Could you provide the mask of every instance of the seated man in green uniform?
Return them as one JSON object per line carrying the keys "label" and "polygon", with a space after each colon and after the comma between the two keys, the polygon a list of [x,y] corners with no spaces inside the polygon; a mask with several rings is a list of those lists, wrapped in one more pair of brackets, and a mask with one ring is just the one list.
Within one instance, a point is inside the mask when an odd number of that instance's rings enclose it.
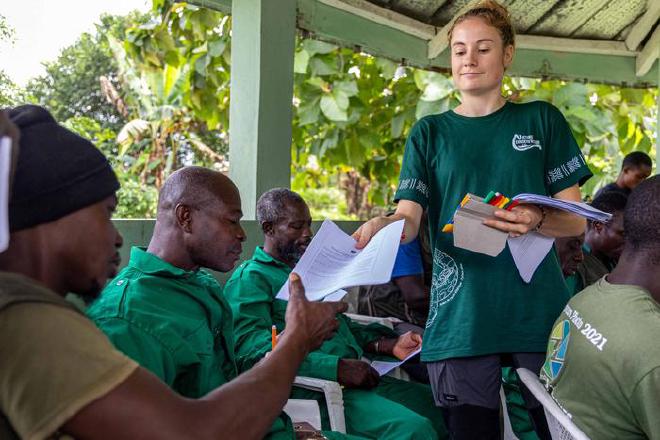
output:
{"label": "seated man in green uniform", "polygon": [[560,266],[565,280],[571,296],[583,289],[578,288],[581,284],[577,270],[580,265],[584,260],[584,252],[583,248],[585,239],[585,233],[578,236],[557,238],[555,240],[555,246],[560,262]]}
{"label": "seated man in green uniform", "polygon": [[[336,328],[337,305],[313,303],[306,301],[299,279],[291,282],[292,297],[287,315],[288,330],[270,356],[259,365],[199,399],[186,399],[175,393],[155,376],[115,349],[105,335],[64,297],[69,292],[90,298],[96,297],[109,276],[116,274],[122,240],[111,220],[119,183],[108,161],[93,144],[58,124],[46,110],[38,106],[26,105],[0,113],[0,138],[7,135],[13,139],[11,152],[14,157],[21,144],[13,184],[4,174],[0,186],[11,187],[10,204],[0,207],[0,212],[8,208],[9,238],[7,243],[7,229],[0,229],[0,418],[0,439],[53,439],[74,438],[98,440],[113,439],[261,439],[280,412],[289,395],[293,379],[303,358]],[[14,123],[20,131],[20,140]]]}
{"label": "seated man in green uniform", "polygon": [[552,396],[571,417],[575,423],[589,438],[601,440],[660,439],[660,275],[660,176],[655,176],[643,182],[632,191],[624,215],[624,225],[626,232],[624,249],[617,265],[611,273],[585,289],[570,300],[556,321],[549,340],[546,361],[541,371],[541,376]]}
{"label": "seated man in green uniform", "polygon": [[[340,327],[336,335],[318,350],[310,354],[299,370],[299,375],[337,381],[345,388],[343,393],[347,432],[365,437],[383,439],[430,439],[445,435],[441,417],[434,405],[430,387],[417,383],[410,383],[387,377],[382,377],[366,362],[359,360],[365,352],[402,357],[421,345],[421,336],[409,332],[399,337],[386,327],[374,324],[367,326],[356,324],[344,315],[339,315]],[[274,298],[311,240],[311,219],[308,207],[300,196],[287,189],[274,189],[262,195],[257,204],[257,217],[265,236],[264,247],[257,247],[252,258],[239,266],[225,286],[225,295],[233,311],[237,360],[242,369],[248,368],[261,359],[270,349],[270,337],[272,324],[286,334],[284,318],[288,302]],[[310,394],[294,389],[294,397],[309,398]]]}
{"label": "seated man in green uniform", "polygon": [[[164,184],[159,196],[157,219],[152,239],[147,249],[133,247],[128,265],[106,286],[99,299],[88,309],[88,314],[118,349],[153,373],[178,393],[188,398],[199,398],[238,376],[234,355],[233,323],[230,309],[222,295],[222,288],[211,274],[201,269],[203,267],[225,272],[231,270],[241,253],[245,234],[239,222],[242,215],[239,193],[234,184],[221,173],[199,167],[187,167],[174,172]],[[294,435],[292,422],[282,413],[271,428],[271,438],[292,439]]]}
{"label": "seated man in green uniform", "polygon": [[607,223],[588,221],[585,234],[584,253],[584,258],[577,268],[577,292],[593,284],[613,269],[623,249],[624,235],[623,214],[628,197],[618,192],[609,191],[595,198],[590,204],[595,208],[613,215],[612,219]]}

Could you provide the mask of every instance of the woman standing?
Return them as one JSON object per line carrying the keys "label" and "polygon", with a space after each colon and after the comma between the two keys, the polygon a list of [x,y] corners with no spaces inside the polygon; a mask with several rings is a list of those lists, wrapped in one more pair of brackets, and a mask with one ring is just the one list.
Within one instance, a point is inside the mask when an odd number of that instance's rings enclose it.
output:
{"label": "woman standing", "polygon": [[[396,198],[398,202],[396,213],[389,217],[378,217],[366,222],[354,235],[362,248],[379,229],[396,220],[405,219],[404,241],[410,241],[417,235],[423,209],[428,208],[434,268],[431,292],[431,305],[424,338],[422,360],[427,362],[435,399],[453,439],[499,439],[499,398],[502,366],[511,365],[539,371],[543,363],[551,326],[569,298],[554,250],[545,258],[529,284],[523,282],[507,249],[494,258],[454,247],[452,235],[439,231],[467,192],[485,196],[492,189],[510,197],[523,192],[542,194],[565,200],[580,201],[580,186],[591,174],[563,116],[556,108],[545,102],[518,104],[507,102],[501,94],[503,76],[514,55],[514,32],[506,9],[494,1],[484,1],[457,18],[449,32],[453,80],[462,97],[462,103],[453,110],[423,118],[411,129],[406,145]],[[584,219],[563,212],[532,205],[519,205],[511,211],[497,210],[495,220],[487,220],[485,224],[516,236],[535,231],[553,237],[578,235],[586,228]],[[550,438],[542,407],[527,391],[522,390],[527,406],[541,438]]]}

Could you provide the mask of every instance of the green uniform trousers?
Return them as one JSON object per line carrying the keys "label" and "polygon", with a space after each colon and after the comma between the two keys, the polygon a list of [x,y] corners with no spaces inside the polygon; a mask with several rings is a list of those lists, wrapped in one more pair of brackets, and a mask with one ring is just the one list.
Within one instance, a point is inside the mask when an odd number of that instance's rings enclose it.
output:
{"label": "green uniform trousers", "polygon": [[[347,389],[343,390],[344,409],[347,433],[371,439],[388,440],[421,440],[446,439],[447,435],[440,412],[435,405],[430,387],[419,383],[407,382],[384,376],[377,387],[371,390]],[[323,429],[329,429],[329,422],[322,394],[309,390],[293,388],[292,398],[318,400],[321,410]]]}
{"label": "green uniform trousers", "polygon": [[519,440],[539,440],[535,431],[519,387],[520,380],[514,368],[510,367],[506,367],[502,369],[503,387],[505,393],[507,409],[512,428]]}
{"label": "green uniform trousers", "polygon": [[[323,435],[330,440],[363,440],[363,437],[354,436],[331,431],[322,431]],[[296,437],[292,437],[291,433],[287,432],[280,431],[278,432],[269,434],[264,438],[267,440],[292,440]]]}

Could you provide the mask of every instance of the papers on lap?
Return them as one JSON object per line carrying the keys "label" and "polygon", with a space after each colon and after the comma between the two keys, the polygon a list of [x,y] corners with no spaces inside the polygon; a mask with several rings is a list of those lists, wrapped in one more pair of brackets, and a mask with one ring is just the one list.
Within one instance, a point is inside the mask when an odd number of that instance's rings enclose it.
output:
{"label": "papers on lap", "polygon": [[11,154],[12,144],[9,137],[3,136],[5,137],[0,138],[0,253],[6,250],[9,244],[8,204],[9,192],[9,178],[11,163]]}
{"label": "papers on lap", "polygon": [[381,377],[404,363],[421,352],[421,348],[408,355],[404,360],[392,362],[373,360],[370,365],[378,372]]}
{"label": "papers on lap", "polygon": [[[383,284],[390,280],[403,229],[404,221],[400,220],[387,226],[374,235],[366,247],[360,250],[355,248],[356,242],[352,237],[345,233],[335,224],[329,220],[325,220],[303,255],[296,265],[293,270],[300,276],[309,300],[319,300],[339,289],[361,285]],[[289,286],[285,282],[275,298],[289,300]]]}

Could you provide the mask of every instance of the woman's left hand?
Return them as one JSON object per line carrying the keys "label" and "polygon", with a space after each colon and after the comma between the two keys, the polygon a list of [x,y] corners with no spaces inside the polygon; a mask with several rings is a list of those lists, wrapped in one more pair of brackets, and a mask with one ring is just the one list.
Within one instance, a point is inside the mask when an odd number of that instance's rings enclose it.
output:
{"label": "woman's left hand", "polygon": [[483,222],[486,225],[502,231],[507,232],[513,237],[517,237],[534,230],[542,219],[542,211],[537,205],[522,204],[515,207],[510,211],[500,209],[495,211],[494,214],[497,219],[488,219]]}

